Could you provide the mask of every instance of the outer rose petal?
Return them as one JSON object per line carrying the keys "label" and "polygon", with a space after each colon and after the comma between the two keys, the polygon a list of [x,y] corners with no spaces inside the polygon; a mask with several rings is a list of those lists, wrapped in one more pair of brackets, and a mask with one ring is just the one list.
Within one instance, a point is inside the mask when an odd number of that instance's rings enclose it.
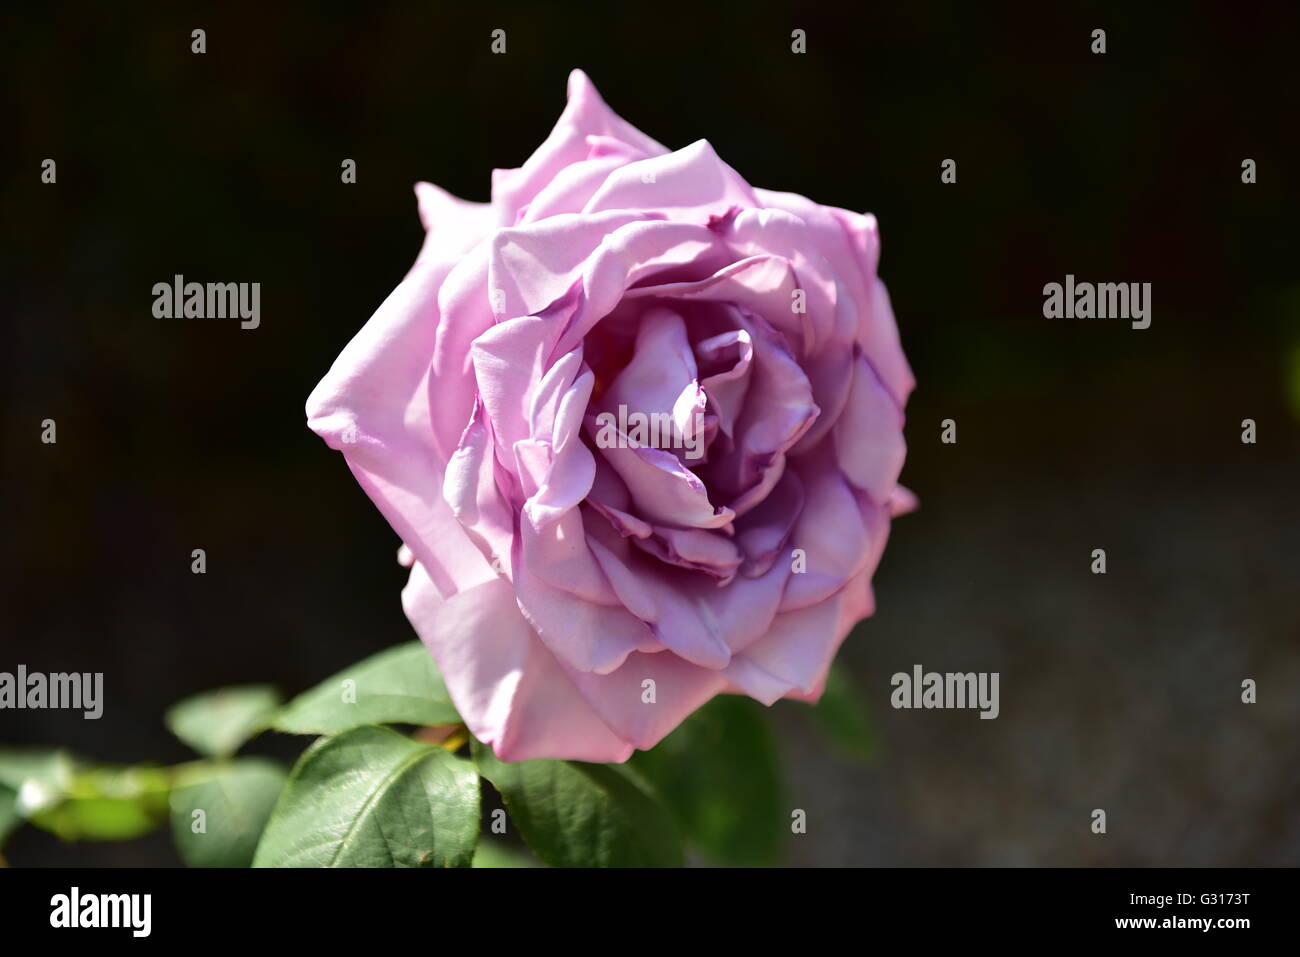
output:
{"label": "outer rose petal", "polygon": [[790,336],[791,346],[806,355],[826,346],[833,337],[836,315],[836,277],[833,269],[819,251],[805,222],[793,214],[777,209],[745,209],[737,215],[726,235],[728,240],[743,257],[776,257],[789,264],[806,296],[805,313],[794,313],[789,295],[772,310],[769,320],[784,329],[803,318],[811,337]]}
{"label": "outer rose petal", "polygon": [[509,226],[516,222],[522,209],[567,166],[586,159],[589,151],[588,137],[595,136],[622,142],[638,151],[652,156],[668,152],[664,147],[623,120],[606,105],[587,76],[580,70],[573,70],[568,80],[568,103],[548,138],[519,169],[493,171],[492,205],[498,211],[498,225]]}
{"label": "outer rose petal", "polygon": [[919,499],[914,493],[900,485],[895,487],[890,499],[890,517],[897,517],[911,512],[919,508]]}
{"label": "outer rose petal", "polygon": [[494,226],[494,212],[490,204],[478,203],[462,200],[427,182],[420,182],[415,185],[420,220],[427,233],[418,258],[431,258],[440,262],[452,261],[466,253],[486,237]]}
{"label": "outer rose petal", "polygon": [[649,154],[633,149],[625,144],[590,135],[587,139],[590,150],[588,158],[565,168],[535,196],[526,208],[520,211],[518,222],[524,225],[563,213],[579,213],[613,171],[632,161],[648,158]]}
{"label": "outer rose petal", "polygon": [[[445,592],[479,579],[487,564],[463,547],[468,543],[453,523],[441,493],[443,467],[446,461],[433,434],[428,399],[428,374],[439,316],[437,295],[451,267],[433,255],[421,255],[408,274],[345,348],[306,401],[308,426],[344,455],[359,482]],[[457,212],[476,218],[469,205],[442,194],[437,203],[451,234],[466,223],[454,217]],[[444,395],[453,396],[452,384],[444,384]],[[461,234],[453,243],[469,242],[468,234]]]}
{"label": "outer rose petal", "polygon": [[486,240],[452,267],[437,294],[436,334],[425,402],[430,410],[430,424],[436,449],[442,461],[450,458],[476,404],[476,397],[472,369],[468,354],[470,343],[492,325],[493,319],[485,289],[487,276]]}
{"label": "outer rose petal", "polygon": [[[879,561],[889,532],[889,512],[887,507],[876,507],[855,491],[840,471],[831,464],[808,464],[799,471],[806,493],[805,505],[793,531],[789,545],[805,549],[807,566],[805,573],[791,575],[781,606],[781,612],[788,612],[815,604],[841,589],[847,582],[864,573],[869,577]],[[836,529],[835,535],[827,535],[826,529]]]}
{"label": "outer rose petal", "polygon": [[830,666],[841,643],[857,622],[872,613],[873,603],[869,572],[856,577],[837,593],[812,606],[777,616],[767,634],[734,658],[725,673],[736,689],[769,705],[781,697],[801,697],[805,700],[817,700],[824,685]]}
{"label": "outer rose petal", "polygon": [[501,320],[538,314],[567,294],[579,279],[589,258],[615,230],[631,224],[653,220],[642,213],[618,210],[590,217],[566,214],[496,232],[489,243],[488,284],[495,299],[496,319]]}
{"label": "outer rose petal", "polygon": [[[667,651],[653,654],[634,653],[613,673],[602,675],[568,671],[570,678],[593,709],[610,728],[639,749],[650,749],[695,710],[725,688],[726,681],[721,672],[695,666]],[[654,681],[655,699],[653,704],[644,701],[646,679]]]}
{"label": "outer rose petal", "polygon": [[865,491],[875,504],[886,505],[896,486],[906,453],[906,447],[902,431],[903,413],[893,398],[881,384],[866,359],[859,354],[854,363],[851,393],[843,414],[835,426],[833,435],[838,461],[847,478],[855,485]]}
{"label": "outer rose petal", "polygon": [[689,146],[670,154],[630,163],[613,172],[584,208],[584,214],[619,209],[638,209],[660,211],[677,220],[706,224],[711,216],[722,217],[734,206],[755,207],[760,204],[752,189],[734,170],[721,160],[707,140],[699,140]]}
{"label": "outer rose petal", "polygon": [[516,607],[510,585],[496,578],[451,598],[442,599],[421,567],[416,565],[402,596],[405,612],[440,667],[455,706],[473,734],[491,747],[502,761],[549,758],[597,762],[623,762],[631,755],[633,745],[615,735],[593,710],[533,632]]}
{"label": "outer rose petal", "polygon": [[863,312],[858,339],[891,394],[902,404],[915,386],[915,380],[901,348],[895,320],[883,285],[876,274],[879,252],[879,244],[875,217],[819,205],[798,194],[760,189],[754,191],[764,206],[786,210],[804,220],[812,230],[822,253],[845,283],[855,280],[848,290]]}

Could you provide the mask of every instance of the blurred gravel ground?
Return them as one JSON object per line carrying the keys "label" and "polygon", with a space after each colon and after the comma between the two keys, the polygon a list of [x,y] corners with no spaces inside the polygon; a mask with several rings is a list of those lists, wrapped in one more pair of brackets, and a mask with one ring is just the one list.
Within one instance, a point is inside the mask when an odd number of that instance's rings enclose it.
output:
{"label": "blurred gravel ground", "polygon": [[[877,581],[878,613],[849,638],[841,657],[863,690],[884,744],[874,765],[856,768],[835,758],[805,722],[788,713],[781,722],[793,804],[808,811],[808,834],[791,840],[790,863],[801,865],[1296,866],[1300,860],[1300,513],[1294,425],[1278,413],[1256,447],[1236,445],[1241,415],[1200,408],[1194,398],[1186,407],[1198,452],[1217,427],[1226,445],[1215,458],[1177,460],[1174,433],[1133,454],[1124,437],[1160,434],[1160,424],[1140,417],[1073,414],[1065,421],[1092,424],[1075,430],[1027,430],[1024,442],[1044,444],[1037,474],[1007,474],[990,450],[958,446],[917,448],[903,477],[923,475],[922,510],[897,521]],[[976,711],[895,711],[889,706],[890,675],[918,663],[930,671],[1000,671],[1001,717],[981,721]],[[1258,704],[1241,704],[1241,681],[1249,676],[1258,683]],[[997,412],[1013,423],[1024,411],[989,408],[967,417],[972,424]],[[1090,573],[1094,547],[1107,549],[1107,575]],[[1090,833],[1092,809],[1107,811],[1107,834]],[[924,412],[909,415],[913,436]],[[947,453],[951,468],[934,467]]]}

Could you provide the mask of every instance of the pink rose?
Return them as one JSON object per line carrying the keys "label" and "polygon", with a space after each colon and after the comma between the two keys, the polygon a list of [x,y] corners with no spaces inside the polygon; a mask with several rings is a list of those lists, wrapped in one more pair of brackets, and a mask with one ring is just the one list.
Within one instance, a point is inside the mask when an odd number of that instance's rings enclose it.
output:
{"label": "pink rose", "polygon": [[425,182],[415,186],[427,238],[411,271],[339,357],[306,403],[310,427],[337,450],[404,542],[413,565],[402,599],[407,615],[436,660],[467,727],[506,761],[543,757],[605,762],[651,747],[714,694],[742,693],[769,704],[782,697],[816,700],[839,644],[855,623],[873,611],[871,581],[894,516],[914,501],[896,482],[904,459],[903,406],[914,383],[877,268],[879,249],[875,218],[750,186],[702,140],[672,153],[611,112],[583,72],[570,77],[567,106],[549,137],[520,169],[494,171],[490,204],[464,202]]}

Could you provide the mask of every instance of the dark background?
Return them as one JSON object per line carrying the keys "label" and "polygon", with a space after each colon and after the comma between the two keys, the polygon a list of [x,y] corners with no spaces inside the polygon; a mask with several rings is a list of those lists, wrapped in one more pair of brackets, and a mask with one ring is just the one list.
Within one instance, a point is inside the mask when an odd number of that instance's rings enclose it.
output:
{"label": "dark background", "polygon": [[[608,4],[564,12],[535,5],[408,4],[38,5],[4,14],[3,256],[0,260],[0,670],[104,671],[107,706],[99,722],[60,711],[0,712],[0,744],[63,744],[88,757],[121,762],[185,760],[160,718],[175,699],[222,684],[269,681],[294,694],[363,656],[413,636],[400,608],[397,540],[336,455],[304,428],[303,401],[339,351],[409,268],[422,239],[411,184],[426,178],[468,199],[487,200],[490,168],[519,166],[561,113],[568,70],[582,66],[617,113],[673,149],[703,137],[751,183],[878,215],[885,277],[919,386],[908,409],[906,484],[921,496],[922,510],[898,521],[876,581],[879,612],[849,640],[842,657],[863,688],[882,743],[875,763],[861,768],[831,754],[796,705],[775,707],[793,806],[808,810],[809,833],[789,843],[795,864],[1300,864],[1300,269],[1297,254],[1300,7],[1239,5],[873,4],[841,10],[752,2],[733,7]],[[1001,672],[1002,717],[889,709],[889,675],[912,667]],[[1152,282],[1153,325],[1042,318],[1042,287],[1069,272],[1080,280]],[[153,319],[151,286],[178,273],[200,281],[261,282],[262,327],[244,332],[236,320]],[[27,829],[5,851],[11,863],[176,863],[166,834],[134,844],[66,846]],[[958,444],[939,444],[941,418],[958,421]],[[191,549],[207,549],[207,575],[190,574]],[[289,756],[299,742],[269,740],[253,747]],[[1089,813],[1105,807],[1110,832],[1092,835]],[[940,162],[957,159],[958,184],[940,184]],[[508,54],[490,54],[490,31],[507,30]],[[1239,702],[1245,677],[1259,682],[1259,704]],[[1095,547],[1107,549],[1108,575],[1088,571]],[[57,159],[58,184],[40,184],[43,158]],[[357,160],[358,184],[340,184],[342,159]],[[807,30],[808,54],[791,54],[791,29]],[[40,444],[43,418],[57,420],[58,444]],[[1258,444],[1239,441],[1244,417],[1258,421]],[[1089,53],[1094,27],[1107,30],[1107,54]],[[207,54],[190,54],[193,28],[207,30]],[[1258,184],[1240,182],[1245,157],[1258,162]]]}

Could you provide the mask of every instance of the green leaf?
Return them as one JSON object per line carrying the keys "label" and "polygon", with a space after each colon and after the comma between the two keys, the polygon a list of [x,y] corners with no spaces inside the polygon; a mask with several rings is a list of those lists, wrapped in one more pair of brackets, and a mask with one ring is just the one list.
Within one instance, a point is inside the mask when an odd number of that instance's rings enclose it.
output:
{"label": "green leaf", "polygon": [[2,749],[0,753],[0,784],[20,794],[20,814],[23,806],[33,809],[55,802],[70,786],[75,770],[75,761],[67,751],[62,749]]}
{"label": "green leaf", "polygon": [[265,684],[224,688],[199,694],[184,700],[173,706],[165,716],[166,724],[174,734],[201,754],[218,757],[230,757],[248,740],[266,727],[269,719],[280,704],[280,697],[274,688]]}
{"label": "green leaf", "polygon": [[17,809],[17,791],[0,783],[0,848],[7,839],[22,823],[22,818]]}
{"label": "green leaf", "polygon": [[387,650],[354,665],[294,699],[274,719],[271,726],[283,732],[299,734],[334,734],[364,725],[397,723],[419,725],[456,724],[461,720],[452,704],[444,682],[431,656],[420,642],[411,642]]}
{"label": "green leaf", "polygon": [[874,759],[878,753],[879,743],[869,715],[863,703],[866,699],[849,674],[841,665],[835,663],[830,670],[823,695],[813,711],[814,718],[836,750],[846,757],[865,763]]}
{"label": "green leaf", "polygon": [[77,761],[65,750],[43,749],[27,751],[0,750],[0,788],[11,797],[8,812],[0,811],[0,817],[11,831],[15,824],[11,817],[25,819],[65,840],[129,840],[155,829],[164,818],[170,781],[168,773],[158,768],[91,766]]}
{"label": "green leaf", "polygon": [[474,740],[472,750],[480,771],[501,793],[510,816],[533,851],[546,863],[555,866],[682,866],[684,859],[681,837],[668,810],[636,772],[623,765],[604,765],[552,760],[534,760],[511,763],[500,762],[489,748]]}
{"label": "green leaf", "polygon": [[72,779],[74,764],[70,755],[62,749],[0,749],[0,847],[24,822],[29,812],[53,805],[61,799]]}
{"label": "green leaf", "polygon": [[[261,827],[286,776],[274,763],[261,760],[227,763],[197,762],[172,770],[146,766],[130,767],[85,764],[60,749],[28,752],[0,751],[0,839],[24,818],[65,840],[130,840],[157,829],[168,819],[169,798],[200,790],[232,767],[240,772],[231,788],[237,795],[244,794],[259,779],[266,782],[271,768],[277,788],[266,797],[253,833],[247,839],[248,846],[243,862],[246,866]],[[217,795],[208,796],[203,805],[224,827],[228,819]],[[225,831],[222,841],[234,845],[237,838]],[[189,859],[183,846],[182,855]]]}
{"label": "green leaf", "polygon": [[472,868],[531,868],[539,866],[537,859],[523,850],[511,846],[499,840],[494,840],[487,837],[481,837],[473,859]]}
{"label": "green leaf", "polygon": [[479,781],[473,764],[435,745],[415,741],[387,728],[366,726],[317,742],[298,760],[257,848],[253,866],[382,867],[423,867],[468,866],[472,860],[479,827]]}
{"label": "green leaf", "polygon": [[789,819],[783,803],[777,750],[761,706],[746,698],[723,694],[711,700],[650,751],[637,752],[629,762],[650,780],[673,810],[689,842],[707,858],[717,863],[744,866],[772,865],[780,859]]}
{"label": "green leaf", "polygon": [[171,781],[169,773],[164,769],[148,767],[77,767],[62,794],[33,796],[35,778],[30,779],[19,792],[18,808],[36,825],[67,841],[84,840],[120,841],[133,839],[155,830],[165,821]]}
{"label": "green leaf", "polygon": [[247,867],[251,865],[262,832],[288,777],[280,763],[263,758],[245,758],[215,763],[199,762],[181,769],[170,799],[172,831],[176,846],[185,863],[193,867]]}

